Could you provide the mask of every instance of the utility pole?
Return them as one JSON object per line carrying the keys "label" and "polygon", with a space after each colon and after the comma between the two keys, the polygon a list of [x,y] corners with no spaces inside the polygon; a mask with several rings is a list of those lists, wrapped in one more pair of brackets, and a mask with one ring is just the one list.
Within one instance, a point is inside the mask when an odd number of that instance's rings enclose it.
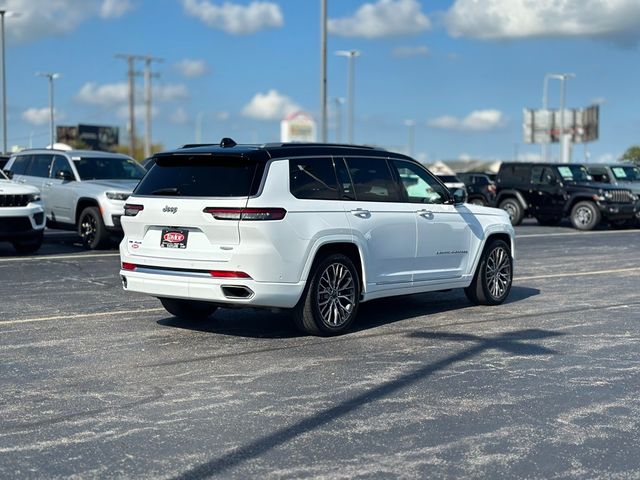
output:
{"label": "utility pole", "polygon": [[145,118],[145,128],[144,151],[145,158],[151,157],[151,151],[152,137],[151,133],[152,111],[152,92],[151,77],[159,77],[159,73],[151,73],[151,63],[154,61],[162,63],[163,59],[151,56],[147,56],[144,58],[145,64],[144,74]]}
{"label": "utility pole", "polygon": [[345,101],[345,99],[341,97],[334,98],[335,104],[335,142],[339,144],[342,142],[341,134],[342,128],[342,115],[341,108]]}
{"label": "utility pole", "polygon": [[355,91],[354,82],[355,78],[354,65],[355,58],[362,54],[356,50],[350,50],[348,51],[337,51],[335,55],[347,57],[348,61],[348,105],[348,143],[353,145],[354,139],[354,101]]}
{"label": "utility pole", "polygon": [[129,155],[134,158],[136,149],[135,118],[135,77],[137,73],[135,70],[135,60],[144,60],[146,57],[140,55],[122,54],[118,54],[114,57],[126,60],[128,64],[128,90],[129,112],[129,136],[130,140],[129,149]]}
{"label": "utility pole", "polygon": [[321,140],[323,143],[327,142],[327,77],[326,71],[327,69],[327,0],[321,0],[321,93],[320,97],[321,105]]}

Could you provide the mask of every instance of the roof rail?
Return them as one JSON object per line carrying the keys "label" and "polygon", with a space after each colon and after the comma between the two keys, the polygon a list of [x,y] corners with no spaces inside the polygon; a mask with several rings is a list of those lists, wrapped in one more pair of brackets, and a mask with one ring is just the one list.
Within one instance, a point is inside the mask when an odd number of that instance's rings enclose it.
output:
{"label": "roof rail", "polygon": [[375,149],[379,148],[367,145],[359,145],[345,144],[331,143],[309,142],[275,142],[273,143],[267,143],[262,145],[262,147],[267,148],[290,147],[341,147],[345,148],[368,149]]}
{"label": "roof rail", "polygon": [[220,144],[214,143],[194,143],[192,144],[185,144],[180,147],[182,149],[200,147],[213,146],[217,146]]}

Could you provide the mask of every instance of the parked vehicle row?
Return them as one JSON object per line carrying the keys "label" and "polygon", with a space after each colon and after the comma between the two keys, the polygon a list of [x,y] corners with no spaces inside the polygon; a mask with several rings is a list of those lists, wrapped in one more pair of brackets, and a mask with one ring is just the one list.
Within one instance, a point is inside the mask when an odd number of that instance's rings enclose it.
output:
{"label": "parked vehicle row", "polygon": [[32,186],[40,192],[48,225],[58,228],[77,230],[85,246],[92,249],[100,248],[105,244],[111,232],[121,232],[120,218],[123,214],[125,202],[139,181],[146,172],[136,161],[125,155],[104,152],[76,150],[62,151],[47,149],[28,150],[12,155],[5,166],[5,170],[12,180],[18,184]]}
{"label": "parked vehicle row", "polygon": [[[519,225],[525,217],[535,217],[541,225],[555,225],[568,217],[575,228],[581,230],[592,230],[603,220],[615,226],[626,226],[638,221],[640,209],[639,198],[631,182],[605,183],[595,181],[586,166],[574,164],[506,162],[501,165],[496,181],[496,205],[508,213],[513,225]],[[637,171],[636,167],[628,166],[610,167],[630,179]]]}
{"label": "parked vehicle row", "polygon": [[491,305],[502,303],[509,294],[513,275],[514,231],[505,211],[465,203],[465,190],[451,191],[419,163],[409,157],[374,148],[317,144],[238,145],[229,138],[219,144],[185,148],[155,155],[155,163],[127,201],[122,219],[124,238],[120,245],[122,285],[126,290],[156,296],[170,314],[186,318],[207,317],[220,307],[264,307],[290,310],[299,328],[308,334],[329,335],[343,333],[354,322],[360,302],[388,296],[462,288],[473,303]]}

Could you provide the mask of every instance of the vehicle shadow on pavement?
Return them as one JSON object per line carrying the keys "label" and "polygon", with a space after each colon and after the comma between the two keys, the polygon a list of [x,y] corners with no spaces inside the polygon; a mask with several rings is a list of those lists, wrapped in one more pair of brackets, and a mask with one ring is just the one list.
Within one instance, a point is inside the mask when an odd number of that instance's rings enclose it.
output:
{"label": "vehicle shadow on pavement", "polygon": [[[220,309],[210,320],[192,320],[169,317],[157,321],[158,325],[223,335],[253,338],[270,338],[275,339],[299,337],[303,336],[293,325],[289,315],[285,312],[275,313],[257,309]],[[443,313],[474,307],[466,298],[461,290],[452,290],[445,292],[433,292],[397,297],[390,297],[363,303],[360,307],[356,321],[348,334],[372,329],[385,325],[417,317]],[[541,290],[519,286],[513,286],[506,304],[518,302],[539,294]],[[492,307],[476,307],[480,308],[494,308]]]}
{"label": "vehicle shadow on pavement", "polygon": [[367,389],[349,399],[343,400],[310,416],[301,419],[293,424],[239,446],[227,453],[213,458],[172,478],[194,480],[222,474],[245,462],[256,459],[270,451],[314,430],[324,427],[338,419],[354,413],[363,406],[397,394],[402,390],[412,386],[455,364],[464,362],[489,350],[496,350],[508,355],[519,356],[545,356],[559,354],[554,350],[531,342],[557,337],[564,333],[538,329],[524,329],[500,334],[496,336],[486,337],[469,334],[446,332],[417,332],[406,335],[410,338],[421,339],[430,342],[438,341],[462,343],[465,347],[456,353],[437,361],[420,366],[393,379]]}

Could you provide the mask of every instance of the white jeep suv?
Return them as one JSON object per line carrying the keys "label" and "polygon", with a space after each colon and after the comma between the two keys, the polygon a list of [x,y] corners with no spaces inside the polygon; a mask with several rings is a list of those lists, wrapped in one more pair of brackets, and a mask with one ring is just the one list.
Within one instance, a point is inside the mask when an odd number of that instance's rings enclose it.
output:
{"label": "white jeep suv", "polygon": [[122,223],[125,236],[120,246],[122,266],[120,273],[124,289],[157,296],[169,313],[181,317],[207,317],[220,307],[242,306],[290,309],[299,328],[310,334],[328,335],[342,333],[353,323],[360,302],[383,297],[464,287],[467,297],[476,304],[500,304],[509,296],[513,273],[514,231],[505,211],[465,204],[464,191],[451,192],[419,163],[404,155],[367,147],[315,144],[236,145],[232,139],[225,139],[218,145],[191,146],[155,155],[155,163],[126,203]]}
{"label": "white jeep suv", "polygon": [[33,253],[39,249],[43,241],[43,235],[45,224],[45,218],[43,206],[38,189],[31,186],[17,184],[10,181],[0,169],[0,241],[10,241],[18,253],[24,254]]}

